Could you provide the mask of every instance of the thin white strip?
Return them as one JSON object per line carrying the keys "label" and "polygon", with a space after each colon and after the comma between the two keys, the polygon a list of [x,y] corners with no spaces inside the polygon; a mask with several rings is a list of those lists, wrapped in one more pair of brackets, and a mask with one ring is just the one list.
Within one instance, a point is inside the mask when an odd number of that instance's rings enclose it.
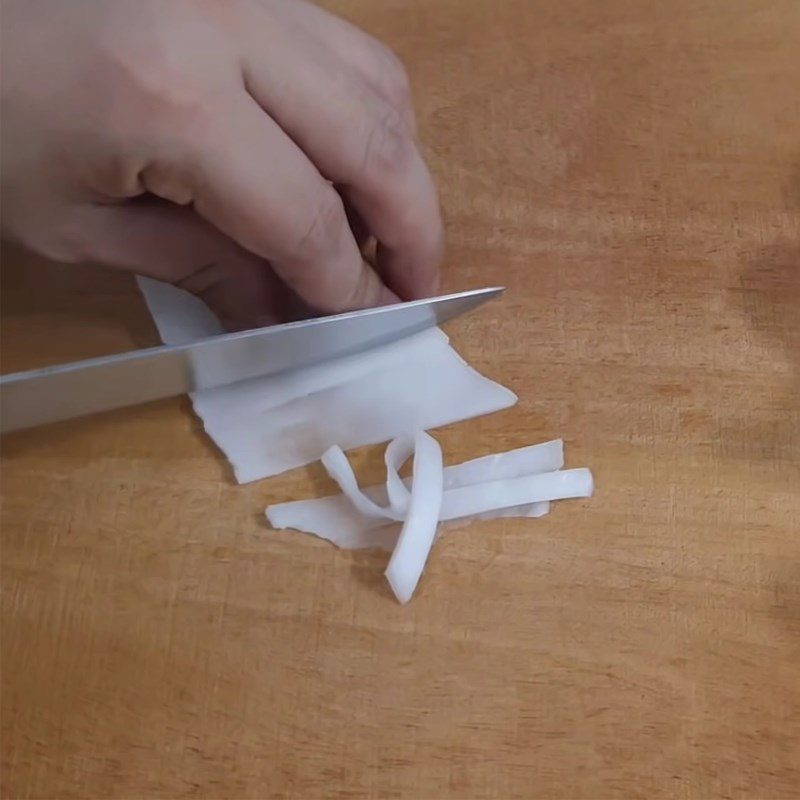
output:
{"label": "thin white strip", "polygon": [[[382,516],[363,516],[342,494],[328,497],[274,504],[266,510],[266,516],[272,527],[278,530],[292,528],[324,538],[343,548],[359,548],[378,547],[390,550],[397,537],[396,526]],[[445,468],[443,505],[453,502],[446,499],[450,489],[473,485],[482,481],[500,480],[537,472],[558,470],[564,464],[562,440],[555,440],[546,443],[523,447],[504,453],[489,455]],[[524,517],[533,518],[545,515],[549,509],[549,502],[534,502],[486,512],[461,520],[503,517]],[[381,509],[388,501],[386,485],[376,485],[363,490],[363,495]],[[400,479],[406,488],[410,485],[410,479]]]}
{"label": "thin white strip", "polygon": [[490,481],[484,483],[452,489],[444,492],[440,516],[441,521],[458,519],[531,503],[573,498],[590,497],[593,491],[593,481],[591,471],[584,468]]}
{"label": "thin white strip", "polygon": [[441,448],[435,440],[423,431],[415,436],[413,472],[408,511],[397,543],[385,572],[387,579],[398,600],[403,604],[409,601],[419,581],[433,543],[439,518],[442,501],[443,469]]}

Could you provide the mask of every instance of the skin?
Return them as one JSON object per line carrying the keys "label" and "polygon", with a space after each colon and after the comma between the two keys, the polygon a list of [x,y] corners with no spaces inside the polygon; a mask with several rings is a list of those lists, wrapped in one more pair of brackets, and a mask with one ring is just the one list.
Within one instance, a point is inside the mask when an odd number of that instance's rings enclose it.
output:
{"label": "skin", "polygon": [[96,261],[174,283],[201,296],[232,329],[265,324],[311,309],[334,312],[431,295],[437,290],[443,235],[435,187],[419,151],[407,77],[399,61],[388,49],[350,24],[302,0],[2,0],[0,101],[2,202],[2,233],[41,254],[62,262]]}

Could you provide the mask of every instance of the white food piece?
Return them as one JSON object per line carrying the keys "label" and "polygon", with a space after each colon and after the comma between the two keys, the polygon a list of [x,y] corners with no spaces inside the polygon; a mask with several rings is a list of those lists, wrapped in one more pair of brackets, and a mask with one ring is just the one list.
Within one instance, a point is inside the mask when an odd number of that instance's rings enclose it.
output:
{"label": "white food piece", "polygon": [[[380,506],[366,493],[361,491],[352,468],[343,451],[337,446],[332,447],[322,455],[321,460],[329,475],[339,486],[345,496],[358,511],[367,518],[394,521],[404,521],[411,499],[411,494],[406,484],[399,476],[399,469],[408,458],[416,451],[419,438],[419,433],[416,437],[404,436],[390,442],[385,453],[385,460],[387,471],[386,493],[388,498],[388,506]],[[438,458],[441,462],[441,451]]]}
{"label": "white food piece", "polygon": [[[444,489],[439,520],[446,521],[485,515],[496,511],[555,500],[591,496],[593,489],[592,475],[588,469],[575,469],[514,477],[509,476]],[[343,451],[337,447],[330,448],[322,457],[322,462],[328,472],[357,511],[368,518],[396,521],[404,521],[409,503],[409,493],[405,483],[399,477],[394,459],[389,457],[392,446],[401,443],[396,450],[400,466],[411,453],[419,449],[420,441],[418,436],[414,442],[408,438],[396,440],[387,448],[387,477],[386,492],[389,499],[389,506],[381,506],[359,488],[356,477]],[[480,473],[471,465],[470,475],[474,480]],[[485,465],[489,467],[497,463],[487,461]]]}
{"label": "white food piece", "polygon": [[[368,519],[395,521],[403,520],[403,524],[386,571],[387,579],[398,600],[404,604],[410,599],[420,578],[435,536],[442,504],[444,475],[441,448],[434,439],[424,432],[418,432],[415,437],[404,437],[394,440],[387,448],[386,453],[388,506],[380,506],[359,489],[356,478],[346,457],[340,448],[334,446],[323,455],[322,462],[331,477],[335,480],[354,509]],[[412,452],[414,457],[410,491],[399,476],[399,469]]]}
{"label": "white food piece", "polygon": [[[459,519],[463,522],[485,518],[508,517],[540,517],[549,512],[549,502],[533,499],[542,496],[541,486],[532,481],[533,476],[560,470],[564,463],[562,440],[548,442],[483,457],[445,468],[443,475],[442,517],[450,520]],[[396,542],[399,528],[384,517],[363,515],[345,495],[275,504],[267,509],[266,517],[274,529],[294,529],[321,537],[345,549],[377,548],[391,551]],[[488,496],[497,489],[480,490],[481,502],[486,510],[480,513],[460,515],[465,512],[464,499],[452,494],[452,490],[495,481],[503,481],[527,476],[524,497],[531,499],[503,508],[494,507]],[[389,499],[386,484],[364,489],[362,494],[377,507],[386,508]],[[588,496],[591,490],[591,476],[581,475],[577,479],[567,476],[567,486],[578,496]],[[387,447],[387,478],[391,478],[389,451]],[[406,489],[410,484],[409,479],[400,480]],[[515,485],[509,492],[522,491]],[[557,484],[565,479],[549,479]]]}
{"label": "white food piece", "polygon": [[399,521],[403,518],[401,514],[396,513],[389,507],[381,506],[360,490],[351,466],[341,448],[334,446],[323,455],[321,460],[329,475],[337,484],[346,498],[360,514],[366,517],[381,520]]}
{"label": "white food piece", "polygon": [[[407,512],[411,499],[411,494],[406,482],[400,476],[399,471],[402,466],[416,448],[416,442],[409,437],[403,437],[391,441],[387,447],[385,454],[385,460],[387,472],[386,490],[389,508],[401,520]],[[441,465],[441,452],[440,448],[438,457]]]}
{"label": "white food piece", "polygon": [[440,519],[444,521],[483,515],[496,511],[533,503],[564,499],[588,497],[593,493],[593,482],[591,472],[587,469],[583,468],[486,482],[468,487],[448,490],[444,495]]}
{"label": "white food piece", "polygon": [[441,448],[435,440],[423,431],[415,436],[414,449],[413,474],[407,510],[402,528],[385,573],[388,581],[399,602],[404,604],[410,600],[421,576],[436,534],[443,494],[443,469]]}
{"label": "white food piece", "polygon": [[[343,546],[366,546],[370,543],[385,547],[392,544],[386,525],[404,520],[385,574],[399,602],[406,603],[410,599],[421,576],[440,521],[497,516],[539,516],[547,511],[551,500],[591,496],[593,489],[593,477],[588,469],[563,470],[563,443],[559,440],[478,459],[447,469],[442,468],[441,449],[434,439],[421,431],[414,438],[404,437],[395,440],[387,447],[385,456],[387,479],[385,486],[361,490],[351,466],[341,449],[334,446],[323,455],[322,463],[344,493],[340,496],[282,504],[268,508],[266,514],[274,528],[292,527],[323,536]],[[412,479],[400,479],[399,469],[413,451],[414,458]]]}
{"label": "white food piece", "polygon": [[[207,432],[230,461],[238,483],[253,481],[316,461],[334,444],[346,449],[381,442],[507,408],[517,402],[514,393],[480,375],[460,358],[441,331],[434,329],[361,354],[275,376],[255,379],[192,394],[193,405]],[[175,287],[150,279],[137,279],[164,342],[174,345],[221,333],[219,322],[201,300]]]}
{"label": "white food piece", "polygon": [[239,407],[239,387],[226,387],[218,392],[224,396],[209,409],[205,398],[200,398],[194,407],[205,421],[206,430],[229,457],[239,482],[246,482],[316,461],[330,446],[337,445],[345,450],[368,444],[375,444],[425,428],[436,427],[504,408],[515,402],[515,396],[472,371],[434,331],[429,331],[425,353],[376,370],[358,379],[298,398],[262,412],[242,413]]}
{"label": "white food piece", "polygon": [[[245,381],[192,395],[193,404],[208,433],[230,461],[238,482],[257,480],[320,459],[343,491],[343,495],[274,505],[267,509],[267,517],[274,528],[293,528],[325,538],[342,547],[378,547],[393,551],[385,574],[400,603],[408,602],[418,584],[440,522],[507,516],[538,517],[548,513],[551,500],[590,496],[594,486],[589,470],[563,470],[563,443],[559,440],[484,457],[443,470],[441,448],[424,430],[509,407],[517,401],[513,393],[475,372],[456,354],[441,330],[433,329],[368,352],[279,375]],[[142,277],[138,282],[164,342],[182,344],[222,333],[222,325],[200,300],[177,288]],[[349,448],[392,440],[385,452],[387,484],[361,491],[344,451]],[[400,466],[414,453],[412,479],[400,478]]]}
{"label": "white food piece", "polygon": [[224,330],[222,325],[213,313],[203,302],[193,295],[161,281],[139,276],[136,281],[144,297],[161,339],[166,344],[177,345],[188,344],[199,339],[222,334]]}
{"label": "white food piece", "polygon": [[[391,552],[396,544],[399,535],[400,523],[362,515],[342,493],[333,496],[275,504],[267,508],[266,517],[271,527],[276,530],[290,529],[310,534],[329,541],[342,549],[378,549]],[[371,495],[386,498],[385,486],[380,486],[381,492],[365,491]]]}

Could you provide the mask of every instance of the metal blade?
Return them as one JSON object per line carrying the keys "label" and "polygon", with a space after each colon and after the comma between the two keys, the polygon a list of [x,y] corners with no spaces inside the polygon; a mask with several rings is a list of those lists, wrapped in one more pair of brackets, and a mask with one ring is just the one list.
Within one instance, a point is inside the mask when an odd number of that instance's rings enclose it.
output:
{"label": "metal blade", "polygon": [[439,324],[470,310],[502,292],[502,288],[488,288],[423,300],[213,337],[185,345],[157,347],[41,369],[0,376],[0,433],[224,385],[320,363],[380,346]]}

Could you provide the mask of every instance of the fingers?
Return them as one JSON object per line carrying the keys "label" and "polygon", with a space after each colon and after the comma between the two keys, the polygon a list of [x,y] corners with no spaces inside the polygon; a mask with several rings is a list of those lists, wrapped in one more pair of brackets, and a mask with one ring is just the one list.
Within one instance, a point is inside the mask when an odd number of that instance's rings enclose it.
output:
{"label": "fingers", "polygon": [[227,328],[232,330],[252,328],[289,320],[293,317],[296,301],[264,261],[240,248],[189,209],[160,203],[151,205],[85,206],[73,224],[81,230],[83,256],[89,259],[175,284],[195,294],[205,301]]}
{"label": "fingers", "polygon": [[[356,209],[345,199],[344,204],[345,213],[351,230],[355,240],[360,250],[364,253],[365,249],[372,240],[368,227]],[[342,192],[338,186],[336,190]]]}
{"label": "fingers", "polygon": [[157,159],[143,171],[143,183],[151,190],[170,196],[174,191],[165,184],[172,180],[186,185],[197,212],[240,245],[269,262],[277,274],[310,306],[325,311],[334,312],[396,302],[396,297],[383,284],[373,269],[365,262],[351,233],[341,198],[331,184],[325,180],[301,150],[245,92],[227,94],[202,132],[189,147],[190,152],[176,178],[174,165],[167,171]]}
{"label": "fingers", "polygon": [[242,251],[238,257],[206,264],[176,285],[200,297],[215,313],[225,327],[230,331],[250,329],[297,320],[305,315],[305,307],[269,266],[256,256]]}
{"label": "fingers", "polygon": [[[377,267],[390,287],[406,300],[435,292],[438,282],[438,266],[442,255],[443,231],[434,184],[401,112],[347,67],[317,48],[280,46],[264,49],[257,33],[271,19],[254,19],[243,34],[245,45],[245,77],[249,92],[312,160],[324,177],[337,184],[379,242]],[[281,70],[292,77],[290,82],[275,81]]]}

